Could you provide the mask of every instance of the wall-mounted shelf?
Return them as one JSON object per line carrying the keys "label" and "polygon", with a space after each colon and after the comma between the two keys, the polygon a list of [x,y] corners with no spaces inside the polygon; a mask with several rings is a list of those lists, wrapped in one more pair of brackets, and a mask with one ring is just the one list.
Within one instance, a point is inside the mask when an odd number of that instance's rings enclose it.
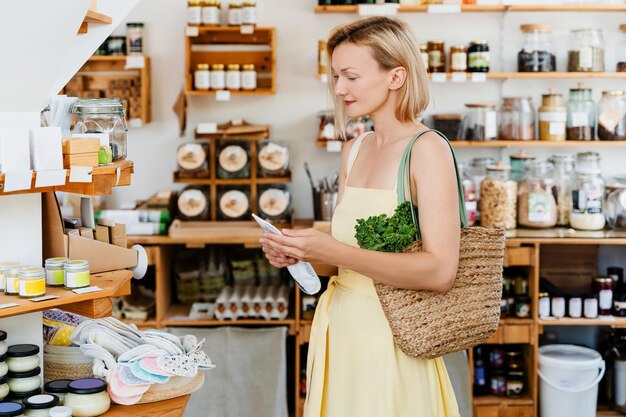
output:
{"label": "wall-mounted shelf", "polygon": [[612,328],[626,328],[626,318],[614,317],[607,319],[603,319],[599,318],[595,319],[579,318],[566,318],[554,319],[539,319],[538,324],[545,326],[609,326]]}
{"label": "wall-mounted shelf", "polygon": [[86,15],[79,29],[78,33],[83,34],[88,32],[88,24],[112,24],[112,18],[104,14],[100,13],[95,10],[88,10]]}
{"label": "wall-mounted shelf", "polygon": [[189,395],[183,396],[167,400],[151,403],[127,406],[113,404],[109,410],[100,417],[126,417],[130,416],[137,417],[182,417],[185,408],[189,399]]}
{"label": "wall-mounted shelf", "polygon": [[[199,178],[179,178],[174,172],[174,183],[181,183],[199,185],[250,185],[250,179],[221,179]],[[291,176],[287,177],[262,177],[256,178],[256,183],[266,185],[264,184],[291,183]]]}
{"label": "wall-mounted shelf", "polygon": [[[502,140],[480,141],[450,140],[450,142],[454,148],[492,148],[515,147],[570,147],[601,148],[626,147],[626,141],[601,141],[597,140],[591,141],[553,141],[531,140]],[[317,140],[315,145],[320,148],[327,148],[327,141]],[[342,141],[340,146],[344,146]]]}
{"label": "wall-mounted shelf", "polygon": [[[495,12],[626,12],[626,6],[622,5],[533,5],[497,6],[461,5],[460,9],[462,13]],[[355,5],[345,5],[341,6],[315,6],[315,13],[357,13],[359,7]],[[430,10],[428,5],[407,6],[399,6],[398,11],[402,13],[426,13]]]}
{"label": "wall-mounted shelf", "polygon": [[[487,79],[496,80],[519,79],[578,79],[582,78],[605,79],[617,79],[626,78],[626,72],[489,72],[485,73],[459,73],[462,74],[466,74],[467,82],[471,83],[472,81],[473,74],[483,74]],[[447,79],[452,79],[454,73],[445,73]],[[429,73],[429,78],[433,79],[433,73]],[[435,73],[438,74],[445,74],[443,73]]]}

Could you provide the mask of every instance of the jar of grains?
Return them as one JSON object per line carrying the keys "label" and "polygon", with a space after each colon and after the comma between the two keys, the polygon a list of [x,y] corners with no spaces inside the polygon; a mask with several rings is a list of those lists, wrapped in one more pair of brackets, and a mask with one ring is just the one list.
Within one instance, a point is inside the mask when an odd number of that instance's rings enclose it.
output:
{"label": "jar of grains", "polygon": [[522,226],[534,228],[547,228],[554,227],[557,222],[557,204],[553,192],[554,181],[553,178],[553,167],[551,163],[544,161],[533,161],[526,164],[524,179],[519,183],[518,192],[518,223]]}
{"label": "jar of grains", "polygon": [[487,177],[481,182],[480,202],[481,224],[484,227],[503,226],[508,229],[512,229],[516,227],[517,183],[510,179],[510,167],[504,166],[499,161],[496,165],[487,167]]}

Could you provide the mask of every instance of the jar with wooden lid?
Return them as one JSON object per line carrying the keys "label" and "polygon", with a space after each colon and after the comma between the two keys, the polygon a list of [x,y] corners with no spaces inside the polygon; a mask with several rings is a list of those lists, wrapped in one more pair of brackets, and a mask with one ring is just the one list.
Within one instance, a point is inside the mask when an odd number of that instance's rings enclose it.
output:
{"label": "jar with wooden lid", "polygon": [[178,194],[177,201],[177,218],[183,220],[209,220],[209,208],[210,206],[209,189],[204,187],[191,186],[186,188]]}
{"label": "jar with wooden lid", "polygon": [[230,64],[227,66],[226,79],[226,87],[228,90],[232,90],[236,91],[241,89],[241,72],[240,68],[241,68],[239,64]]}
{"label": "jar with wooden lid", "polygon": [[598,138],[601,140],[626,140],[626,98],[623,90],[611,90],[604,91],[598,105]]}
{"label": "jar with wooden lid", "polygon": [[208,1],[203,4],[202,10],[202,24],[206,26],[220,26],[220,3],[217,1]]}
{"label": "jar with wooden lid", "polygon": [[557,203],[557,226],[568,226],[572,202],[572,189],[574,172],[575,158],[573,154],[554,154],[548,159],[554,165],[554,184]]}
{"label": "jar with wooden lid", "polygon": [[566,141],[566,136],[567,107],[566,109],[562,94],[556,93],[554,89],[550,89],[548,93],[542,95],[542,105],[539,109],[539,139],[549,141]]}
{"label": "jar with wooden lid", "polygon": [[209,90],[210,86],[210,75],[209,64],[198,64],[195,72],[194,73],[194,90],[204,91]]}
{"label": "jar with wooden lid", "polygon": [[571,30],[569,38],[568,57],[568,72],[605,72],[605,65],[604,40],[602,30],[585,28]]}
{"label": "jar with wooden lid", "polygon": [[467,48],[463,45],[455,45],[450,48],[450,72],[467,72]]}
{"label": "jar with wooden lid", "polygon": [[210,86],[211,90],[222,90],[226,88],[226,74],[224,70],[225,68],[224,64],[213,64],[211,67],[210,82]]}
{"label": "jar with wooden lid", "polygon": [[290,220],[291,208],[291,195],[285,186],[281,185],[272,185],[259,188],[258,208],[259,216],[269,221],[278,222],[287,222]]}
{"label": "jar with wooden lid", "polygon": [[208,143],[194,142],[190,142],[179,145],[177,152],[177,156],[178,174],[193,174],[193,178],[205,177],[205,178],[209,176],[209,147]]}
{"label": "jar with wooden lid", "polygon": [[243,9],[241,3],[230,3],[228,11],[228,26],[238,26],[242,24],[243,18]]}
{"label": "jar with wooden lid", "polygon": [[445,66],[446,62],[445,51],[445,46],[444,41],[440,40],[434,40],[432,41],[428,41],[427,46],[427,50],[429,58],[428,65],[428,72],[446,72]]}
{"label": "jar with wooden lid", "polygon": [[249,187],[221,187],[218,193],[218,203],[217,207],[219,220],[231,221],[248,219],[250,216],[251,208]]}
{"label": "jar with wooden lid", "polygon": [[248,1],[243,3],[242,14],[242,25],[257,25],[257,10],[256,1]]}
{"label": "jar with wooden lid", "polygon": [[535,111],[530,97],[503,97],[499,113],[499,131],[498,138],[501,140],[535,140]]}
{"label": "jar with wooden lid", "polygon": [[496,105],[487,103],[470,103],[464,105],[468,109],[463,122],[463,131],[462,135],[465,140],[477,140],[482,141],[495,140],[497,137],[497,118]]}
{"label": "jar with wooden lid", "polygon": [[577,88],[573,88],[569,90],[569,98],[567,104],[567,140],[580,140],[591,141],[595,139],[595,123],[596,119],[595,112],[595,104],[591,97],[591,88],[585,88],[582,83],[579,83]]}
{"label": "jar with wooden lid", "polygon": [[230,179],[235,178],[250,178],[250,171],[249,144],[244,141],[221,141],[220,144],[217,157],[217,168],[218,178]]}
{"label": "jar with wooden lid", "polygon": [[257,89],[257,73],[255,69],[255,64],[242,64],[241,80],[241,84],[242,90],[251,91]]}
{"label": "jar with wooden lid", "polygon": [[487,40],[478,40],[476,41],[472,41],[467,51],[468,55],[468,72],[489,72],[490,69],[491,59],[490,51]]}
{"label": "jar with wooden lid", "polygon": [[554,183],[553,178],[553,167],[551,163],[544,161],[531,161],[526,164],[525,169],[525,175],[518,185],[518,225],[531,228],[547,228],[554,227],[557,222],[557,204],[553,192]]}
{"label": "jar with wooden lid", "polygon": [[521,149],[517,154],[510,155],[511,177],[515,182],[521,180],[524,175],[526,165],[530,162],[534,161],[537,157],[530,155],[528,155],[525,150]]}
{"label": "jar with wooden lid", "polygon": [[197,26],[201,25],[202,21],[202,2],[197,0],[192,0],[187,2],[187,24],[191,26]]}
{"label": "jar with wooden lid", "polygon": [[507,229],[515,229],[517,220],[517,183],[510,179],[510,167],[503,165],[499,162],[494,165],[487,167],[487,177],[481,182],[480,201],[480,205],[481,226],[486,227],[490,227],[501,226]]}
{"label": "jar with wooden lid", "polygon": [[556,71],[556,57],[554,53],[551,37],[552,29],[552,25],[546,24],[524,24],[519,27],[524,34],[524,43],[522,48],[518,54],[518,72],[552,72]]}
{"label": "jar with wooden lid", "polygon": [[605,224],[604,203],[605,183],[600,170],[600,157],[598,153],[592,152],[577,153],[576,164],[576,174],[572,189],[572,206],[570,214],[570,224],[574,229],[581,230],[602,230]]}
{"label": "jar with wooden lid", "polygon": [[289,149],[284,141],[266,141],[259,143],[258,159],[257,163],[259,176],[266,177],[282,177],[288,175],[289,169],[290,154]]}

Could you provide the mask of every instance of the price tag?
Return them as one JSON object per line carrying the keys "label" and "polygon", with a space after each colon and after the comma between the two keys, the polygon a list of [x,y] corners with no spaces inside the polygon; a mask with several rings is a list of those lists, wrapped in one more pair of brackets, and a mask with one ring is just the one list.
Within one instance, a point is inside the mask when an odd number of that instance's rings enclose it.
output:
{"label": "price tag", "polygon": [[358,4],[358,12],[359,16],[363,17],[370,16],[394,16],[398,14],[399,4],[394,4],[389,3],[385,4]]}
{"label": "price tag", "polygon": [[195,26],[187,26],[186,29],[186,36],[191,37],[195,37],[199,36],[199,27]]}
{"label": "price tag", "polygon": [[145,57],[142,55],[127,55],[126,58],[125,69],[141,69],[145,68]]}
{"label": "price tag", "polygon": [[43,296],[29,299],[29,301],[35,302],[39,302],[54,299],[59,298],[59,296],[53,295],[46,295],[48,296]]}
{"label": "price tag", "polygon": [[467,81],[467,73],[465,72],[453,72],[452,75],[452,82],[458,82],[463,83]]}
{"label": "price tag", "polygon": [[8,303],[4,304],[0,304],[0,309],[3,309],[7,308],[19,306],[19,304],[15,303]]}
{"label": "price tag", "polygon": [[95,292],[102,291],[102,289],[96,286],[90,286],[90,287],[75,289],[72,291],[78,294],[83,294]]}
{"label": "price tag", "polygon": [[225,102],[230,101],[231,96],[231,92],[228,90],[219,90],[217,91],[216,92],[216,100],[219,101]]}
{"label": "price tag", "polygon": [[240,118],[233,118],[235,119],[231,119],[231,122],[232,126],[239,126],[243,125],[243,120]]}
{"label": "price tag", "polygon": [[48,187],[52,186],[65,185],[66,179],[66,170],[56,170],[38,171],[36,174],[35,187],[38,188]]}
{"label": "price tag", "polygon": [[217,127],[218,127],[217,123],[211,122],[206,122],[204,123],[198,123],[197,129],[197,133],[202,134],[212,134],[217,132]]}
{"label": "price tag", "polygon": [[447,74],[445,73],[432,73],[432,82],[437,83],[446,83],[447,81]]}
{"label": "price tag", "polygon": [[331,140],[326,142],[326,150],[329,152],[341,152],[342,150],[342,142],[338,140]]}
{"label": "price tag", "polygon": [[69,182],[80,183],[92,183],[92,178],[93,168],[86,166],[71,166],[70,169],[70,173]]}
{"label": "price tag", "polygon": [[139,128],[143,126],[143,122],[141,118],[130,118],[129,121],[129,127],[134,128]]}
{"label": "price tag", "polygon": [[31,184],[32,176],[33,171],[19,171],[17,172],[9,172],[5,173],[4,189],[2,191],[7,192],[22,190],[27,190],[31,188]]}
{"label": "price tag", "polygon": [[482,83],[486,82],[487,76],[486,78],[486,73],[472,73],[472,82],[478,83]]}
{"label": "price tag", "polygon": [[428,13],[442,14],[453,13],[461,13],[461,4],[432,4],[428,6]]}
{"label": "price tag", "polygon": [[240,33],[243,34],[254,34],[254,26],[252,25],[241,25],[240,28]]}

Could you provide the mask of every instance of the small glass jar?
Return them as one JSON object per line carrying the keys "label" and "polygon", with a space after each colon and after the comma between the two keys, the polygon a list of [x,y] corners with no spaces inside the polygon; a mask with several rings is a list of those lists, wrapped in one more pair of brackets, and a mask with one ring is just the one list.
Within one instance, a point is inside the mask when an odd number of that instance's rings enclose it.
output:
{"label": "small glass jar", "polygon": [[542,105],[539,109],[539,139],[549,141],[566,141],[566,132],[567,110],[562,95],[556,93],[552,88],[548,93],[542,95]]}
{"label": "small glass jar", "polygon": [[202,12],[201,1],[193,0],[192,1],[188,1],[187,6],[187,24],[193,26],[199,26],[202,22]]}
{"label": "small glass jar", "polygon": [[[7,342],[6,341],[7,337],[7,333],[4,331],[0,330],[0,362],[3,362],[6,358],[5,354],[6,355],[8,348]],[[0,376],[4,375],[4,374],[0,372]]]}
{"label": "small glass jar", "polygon": [[226,75],[224,69],[225,68],[224,64],[214,64],[211,66],[210,81],[210,90],[222,90],[226,88]]}
{"label": "small glass jar", "polygon": [[282,177],[287,176],[289,172],[290,152],[285,142],[267,141],[259,143],[258,162],[259,175],[263,177]]}
{"label": "small glass jar", "polygon": [[31,370],[22,372],[15,372],[9,371],[7,378],[8,383],[11,393],[24,393],[33,391],[40,388],[41,384],[41,367],[37,367]]}
{"label": "small glass jar", "polygon": [[593,293],[597,296],[598,300],[598,316],[611,316],[612,309],[613,305],[613,282],[612,278],[606,277],[594,277],[592,283],[592,289]]}
{"label": "small glass jar", "polygon": [[471,43],[467,51],[468,53],[468,72],[489,72],[491,60],[490,52],[488,42],[483,40],[469,42]]}
{"label": "small glass jar", "polygon": [[515,304],[515,317],[520,318],[529,318],[531,313],[531,302],[530,297],[526,296],[517,296]]}
{"label": "small glass jar", "polygon": [[599,164],[600,158],[599,154],[594,152],[577,153],[576,174],[574,182],[572,186],[572,206],[570,214],[570,224],[574,229],[581,230],[600,230],[605,226],[604,203],[605,183],[602,177]]}
{"label": "small glass jar", "polygon": [[495,140],[497,137],[497,132],[498,128],[497,123],[497,113],[495,108],[496,104],[471,103],[464,105],[468,110],[463,122],[462,136],[466,140],[475,140],[482,141]]}
{"label": "small glass jar", "polygon": [[604,51],[604,41],[602,31],[594,29],[575,29],[570,32],[568,52],[568,72],[605,72]]}
{"label": "small glass jar", "polygon": [[128,129],[125,119],[126,109],[123,101],[118,98],[103,98],[99,99],[79,99],[73,106],[72,112],[78,116],[72,134],[88,133],[107,133],[109,137],[109,143],[111,147],[113,155],[113,161],[124,160],[127,155],[127,133]]}
{"label": "small glass jar", "polygon": [[241,79],[241,72],[240,68],[241,68],[239,64],[230,64],[227,66],[226,79],[226,87],[228,90],[232,90],[236,91],[241,89],[242,80]]}
{"label": "small glass jar", "polygon": [[496,159],[489,157],[479,157],[471,159],[469,170],[469,174],[474,182],[476,189],[476,197],[478,204],[476,215],[477,223],[480,219],[480,192],[482,181],[486,178],[487,172],[487,167],[496,164]]}
{"label": "small glass jar", "polygon": [[574,171],[575,157],[571,154],[554,154],[548,159],[554,165],[554,187],[556,188],[557,210],[557,226],[569,226],[569,221],[570,213],[572,205],[572,190]]}
{"label": "small glass jar", "polygon": [[193,177],[209,177],[209,164],[208,160],[209,154],[209,146],[207,143],[193,142],[178,145],[177,156],[178,173],[194,173]]}
{"label": "small glass jar", "polygon": [[46,289],[46,285],[45,272],[44,268],[37,267],[22,268],[19,273],[19,296],[23,298],[31,298],[45,295]]}
{"label": "small glass jar", "polygon": [[626,230],[626,177],[622,183],[613,185],[607,187],[608,194],[606,198],[606,211],[605,215],[608,225],[612,228],[618,230]]}
{"label": "small glass jar", "polygon": [[626,98],[623,90],[612,90],[608,91],[604,91],[598,105],[598,138],[601,140],[626,140]]}
{"label": "small glass jar", "polygon": [[493,369],[491,375],[491,394],[497,396],[506,396],[506,391],[507,381],[505,371],[501,369]]}
{"label": "small glass jar", "polygon": [[24,417],[24,412],[25,408],[23,404],[15,402],[2,402],[0,405],[0,417]]}
{"label": "small glass jar", "polygon": [[39,367],[40,363],[39,350],[40,352],[39,346],[32,344],[19,344],[10,346],[7,351],[7,360],[8,370],[11,372],[28,372]]}
{"label": "small glass jar", "polygon": [[241,86],[242,90],[249,91],[255,90],[257,87],[257,73],[255,69],[255,64],[242,64],[241,81]]}
{"label": "small glass jar", "polygon": [[568,301],[568,313],[569,317],[574,318],[581,318],[583,313],[583,309],[582,298],[576,294],[572,294]]}
{"label": "small glass jar", "polygon": [[591,89],[587,88],[583,88],[582,84],[578,84],[578,88],[570,89],[569,98],[567,105],[567,140],[580,140],[591,141],[595,139],[595,120],[596,122],[595,107],[596,107],[591,95]]}
{"label": "small glass jar", "polygon": [[69,379],[61,379],[59,380],[55,380],[47,382],[44,386],[44,392],[55,395],[59,398],[59,405],[63,405],[65,396],[68,392],[68,385],[73,381]]}
{"label": "small glass jar", "polygon": [[72,408],[73,417],[95,417],[105,413],[110,407],[111,402],[109,396],[106,391],[107,386],[104,381],[93,378],[88,379],[80,379],[71,382],[68,387],[68,393],[65,398],[65,405]]}
{"label": "small glass jar", "polygon": [[218,158],[217,169],[218,177],[226,179],[235,178],[250,178],[250,162],[248,145],[246,142],[236,141],[221,141],[217,158]]}
{"label": "small glass jar", "polygon": [[616,54],[617,62],[617,72],[626,72],[626,24],[621,24],[619,28],[621,33],[620,40],[617,50]]}
{"label": "small glass jar", "polygon": [[526,165],[536,159],[536,156],[527,155],[525,150],[521,149],[517,154],[509,155],[511,170],[511,179],[517,181],[521,180],[524,175]]}
{"label": "small glass jar", "polygon": [[202,10],[202,24],[206,26],[220,26],[220,4],[216,1],[208,1],[203,4]]}
{"label": "small glass jar", "polygon": [[8,379],[6,375],[2,376],[0,376],[0,401],[2,401],[9,395],[10,389],[6,379]]}
{"label": "small glass jar", "polygon": [[585,297],[583,309],[584,316],[585,318],[594,319],[598,317],[598,300],[596,296],[592,295],[589,295]]}
{"label": "small glass jar", "polygon": [[70,290],[87,287],[90,285],[90,277],[89,262],[86,260],[70,260],[64,264],[65,280],[64,284],[65,288]]}
{"label": "small glass jar", "polygon": [[242,25],[257,25],[257,10],[256,1],[248,1],[243,3],[242,14]]}
{"label": "small glass jar", "polygon": [[39,394],[27,398],[23,402],[26,408],[25,414],[30,417],[50,417],[49,410],[59,404],[59,399],[57,396],[48,394]]}
{"label": "small glass jar", "polygon": [[242,187],[224,187],[218,194],[218,212],[220,220],[231,221],[248,219],[250,216],[251,207],[250,200],[250,190]]}
{"label": "small glass jar", "polygon": [[466,163],[459,163],[458,169],[461,175],[465,206],[467,215],[468,227],[474,226],[476,224],[477,210],[477,193],[476,186],[470,174],[468,167]]}
{"label": "small glass jar", "polygon": [[126,34],[126,50],[128,55],[143,55],[144,23],[134,22],[130,22],[125,26],[127,27]]}
{"label": "small glass jar", "polygon": [[51,286],[60,286],[64,285],[65,280],[64,269],[64,264],[70,259],[64,257],[47,258],[45,262],[46,285]]}
{"label": "small glass jar", "polygon": [[524,384],[525,380],[523,368],[519,365],[511,369],[507,373],[506,395],[513,398],[522,396],[524,389]]}
{"label": "small glass jar", "polygon": [[541,292],[543,293],[539,293],[539,318],[542,318],[541,319],[550,317],[550,298],[549,293],[545,292]]}
{"label": "small glass jar", "polygon": [[518,222],[520,226],[535,228],[550,228],[555,226],[557,222],[557,204],[553,192],[554,183],[553,176],[553,167],[551,163],[543,161],[532,161],[527,164],[524,177],[518,186]]}
{"label": "small glass jar", "polygon": [[524,43],[522,48],[518,54],[518,72],[552,72],[556,71],[556,57],[554,53],[551,36],[552,32],[552,25],[542,24],[524,24],[520,27],[524,35]]}
{"label": "small glass jar", "polygon": [[209,220],[210,215],[209,211],[210,207],[210,197],[209,189],[204,187],[191,186],[186,188],[178,194],[177,201],[177,218],[183,220]]}
{"label": "small glass jar", "polygon": [[5,291],[4,289],[6,295],[19,295],[19,271],[27,266],[21,265],[14,265],[5,270]]}
{"label": "small glass jar", "polygon": [[426,71],[428,71],[429,67],[429,57],[427,44],[421,44],[420,47],[420,52],[421,60],[423,64]]}
{"label": "small glass jar", "polygon": [[462,114],[449,113],[445,114],[433,114],[432,118],[434,129],[439,131],[451,141],[457,140],[461,139],[461,129],[464,117],[466,117]]}
{"label": "small glass jar", "polygon": [[481,183],[480,211],[481,215],[481,225],[484,227],[493,227],[499,225],[511,230],[516,227],[517,203],[517,182],[510,180],[510,167],[506,167],[499,163],[498,164],[487,168],[487,176]]}
{"label": "small glass jar", "polygon": [[565,299],[562,297],[558,296],[554,296],[551,300],[551,310],[552,316],[558,319],[565,317]]}
{"label": "small glass jar", "polygon": [[194,90],[205,91],[210,89],[210,82],[211,74],[209,68],[209,64],[198,64],[195,72],[194,73]]}
{"label": "small glass jar", "polygon": [[434,40],[432,41],[428,41],[427,46],[428,58],[428,72],[434,73],[435,72],[446,72],[445,66],[446,62],[445,51],[445,46],[444,41],[440,40]]}
{"label": "small glass jar", "polygon": [[501,140],[535,140],[535,111],[530,97],[503,97],[499,115],[499,131],[498,138]]}
{"label": "small glass jar", "polygon": [[6,287],[6,281],[5,272],[6,270],[19,265],[17,262],[4,262],[0,263],[0,291],[4,292]]}
{"label": "small glass jar", "polygon": [[242,24],[243,16],[243,9],[241,3],[230,3],[228,11],[228,26],[238,26]]}
{"label": "small glass jar", "polygon": [[467,72],[467,48],[463,45],[455,45],[450,48],[450,72]]}
{"label": "small glass jar", "polygon": [[57,406],[50,409],[49,414],[50,417],[72,417],[72,410],[70,407],[64,406]]}
{"label": "small glass jar", "polygon": [[284,186],[274,185],[260,188],[259,192],[258,207],[259,216],[267,220],[277,222],[288,222],[289,220],[291,208],[291,195]]}

